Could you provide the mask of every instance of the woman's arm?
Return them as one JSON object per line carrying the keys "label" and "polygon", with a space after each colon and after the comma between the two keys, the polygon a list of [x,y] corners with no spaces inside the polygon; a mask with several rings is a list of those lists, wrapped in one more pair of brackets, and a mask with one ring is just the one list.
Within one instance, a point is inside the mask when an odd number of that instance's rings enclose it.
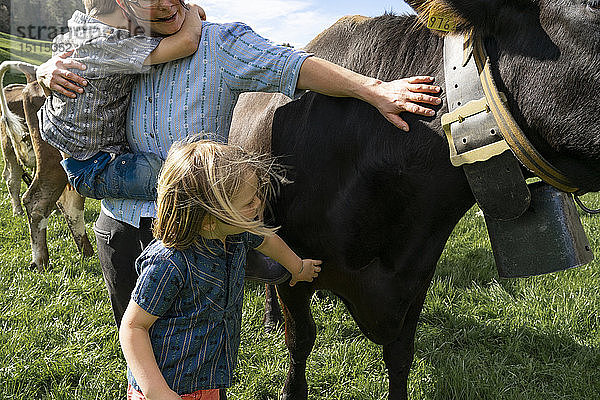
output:
{"label": "woman's arm", "polygon": [[297,85],[298,89],[307,89],[323,94],[336,97],[354,97],[365,101],[376,107],[384,117],[399,128],[408,131],[408,125],[398,114],[404,111],[426,116],[432,116],[436,113],[431,109],[414,103],[421,103],[435,105],[441,104],[441,100],[437,97],[428,95],[428,93],[437,94],[442,89],[438,86],[430,85],[433,81],[433,77],[423,76],[407,78],[390,82],[385,82],[364,76],[317,57],[311,57],[305,60],[301,68]]}
{"label": "woman's arm", "polygon": [[119,332],[119,337],[123,353],[130,369],[137,383],[140,387],[146,399],[150,400],[154,399],[167,400],[181,400],[180,396],[169,388],[157,364],[152,348],[149,335],[148,330],[158,318],[148,313],[144,310],[131,299],[124,314]]}
{"label": "woman's arm", "polygon": [[290,286],[294,286],[299,281],[303,281],[312,282],[318,275],[321,270],[319,266],[323,261],[308,259],[300,259],[277,234],[265,237],[263,242],[256,250],[281,264],[292,274],[292,278],[290,282]]}

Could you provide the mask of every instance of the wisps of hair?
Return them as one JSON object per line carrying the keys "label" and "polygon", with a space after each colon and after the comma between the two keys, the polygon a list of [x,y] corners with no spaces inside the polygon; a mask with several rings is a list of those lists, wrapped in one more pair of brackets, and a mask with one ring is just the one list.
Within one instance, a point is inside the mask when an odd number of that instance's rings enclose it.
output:
{"label": "wisps of hair", "polygon": [[276,230],[265,225],[262,219],[247,219],[232,205],[232,199],[240,190],[243,185],[254,173],[258,179],[257,195],[261,201],[261,207],[258,213],[261,218],[265,205],[274,192],[277,184],[286,182],[282,170],[269,156],[250,153],[238,146],[220,144],[195,137],[173,145],[163,166],[158,181],[157,218],[153,227],[154,236],[163,242],[165,246],[181,250],[201,242],[202,223],[212,218],[262,236],[272,235]]}
{"label": "wisps of hair", "polygon": [[83,0],[83,2],[86,12],[89,16],[94,17],[100,15],[112,13],[117,7],[117,4],[115,0]]}

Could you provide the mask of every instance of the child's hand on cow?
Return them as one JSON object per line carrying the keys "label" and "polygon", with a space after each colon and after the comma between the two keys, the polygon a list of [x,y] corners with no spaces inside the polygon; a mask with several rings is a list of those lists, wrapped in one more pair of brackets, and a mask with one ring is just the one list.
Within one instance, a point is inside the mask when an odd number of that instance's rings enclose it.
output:
{"label": "child's hand on cow", "polygon": [[432,85],[434,78],[427,76],[418,76],[387,82],[377,81],[372,84],[373,98],[369,102],[377,108],[386,119],[399,128],[407,132],[409,131],[409,125],[398,115],[402,112],[408,112],[420,115],[431,117],[435,115],[435,111],[430,108],[417,104],[418,103],[427,104],[436,106],[441,104],[441,98],[428,94],[439,94],[441,90],[440,86]]}
{"label": "child's hand on cow", "polygon": [[301,281],[312,282],[314,278],[316,278],[321,269],[322,260],[302,259],[300,265],[296,271],[297,272],[292,272],[292,278],[290,282],[290,286],[294,286],[297,282]]}

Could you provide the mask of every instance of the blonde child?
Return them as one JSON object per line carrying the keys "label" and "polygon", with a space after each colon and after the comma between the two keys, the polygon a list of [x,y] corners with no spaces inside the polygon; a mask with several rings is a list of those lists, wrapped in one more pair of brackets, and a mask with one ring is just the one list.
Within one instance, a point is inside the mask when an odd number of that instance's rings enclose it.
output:
{"label": "blonde child", "polygon": [[[162,38],[131,34],[132,27],[125,10],[131,0],[84,0],[87,15],[77,10],[68,22],[68,33],[56,37],[53,42],[55,52],[73,51],[72,57],[88,67],[81,74],[88,82],[85,93],[75,98],[52,92],[40,111],[40,123],[42,138],[64,154],[62,164],[70,184],[83,196],[100,199],[105,197],[150,200],[156,199],[156,180],[163,161],[153,153],[131,153],[126,140],[125,121],[130,95],[138,74],[148,70],[150,65],[163,63],[186,57],[196,52],[201,34],[203,10],[196,6],[183,5],[187,10],[181,29],[172,35]],[[142,0],[150,15],[162,0]],[[180,18],[178,13],[171,18]]]}
{"label": "blonde child", "polygon": [[140,275],[120,327],[120,341],[128,366],[128,399],[219,399],[219,390],[231,386],[233,369],[236,364],[240,338],[245,260],[249,249],[254,248],[283,265],[292,275],[291,286],[300,281],[311,281],[319,274],[321,261],[299,258],[272,229],[265,226],[261,219],[267,196],[271,189],[271,167],[264,157],[253,156],[240,148],[207,141],[175,144],[169,153],[158,181],[158,210],[153,232],[156,239],[143,252],[135,264]]}

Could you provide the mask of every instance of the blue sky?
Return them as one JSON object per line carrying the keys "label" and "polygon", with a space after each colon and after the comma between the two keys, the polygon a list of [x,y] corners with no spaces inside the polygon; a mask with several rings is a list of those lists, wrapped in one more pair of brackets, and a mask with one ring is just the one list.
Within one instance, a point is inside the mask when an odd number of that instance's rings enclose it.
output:
{"label": "blue sky", "polygon": [[410,12],[410,8],[401,0],[347,0],[343,1],[339,0],[192,0],[196,3],[202,5],[207,12],[209,21],[220,22],[227,22],[242,21],[251,26],[255,31],[277,43],[288,42],[297,47],[301,47],[307,43],[314,37],[333,23],[342,16],[358,14],[369,16],[381,15],[386,11],[392,11],[399,14]]}

